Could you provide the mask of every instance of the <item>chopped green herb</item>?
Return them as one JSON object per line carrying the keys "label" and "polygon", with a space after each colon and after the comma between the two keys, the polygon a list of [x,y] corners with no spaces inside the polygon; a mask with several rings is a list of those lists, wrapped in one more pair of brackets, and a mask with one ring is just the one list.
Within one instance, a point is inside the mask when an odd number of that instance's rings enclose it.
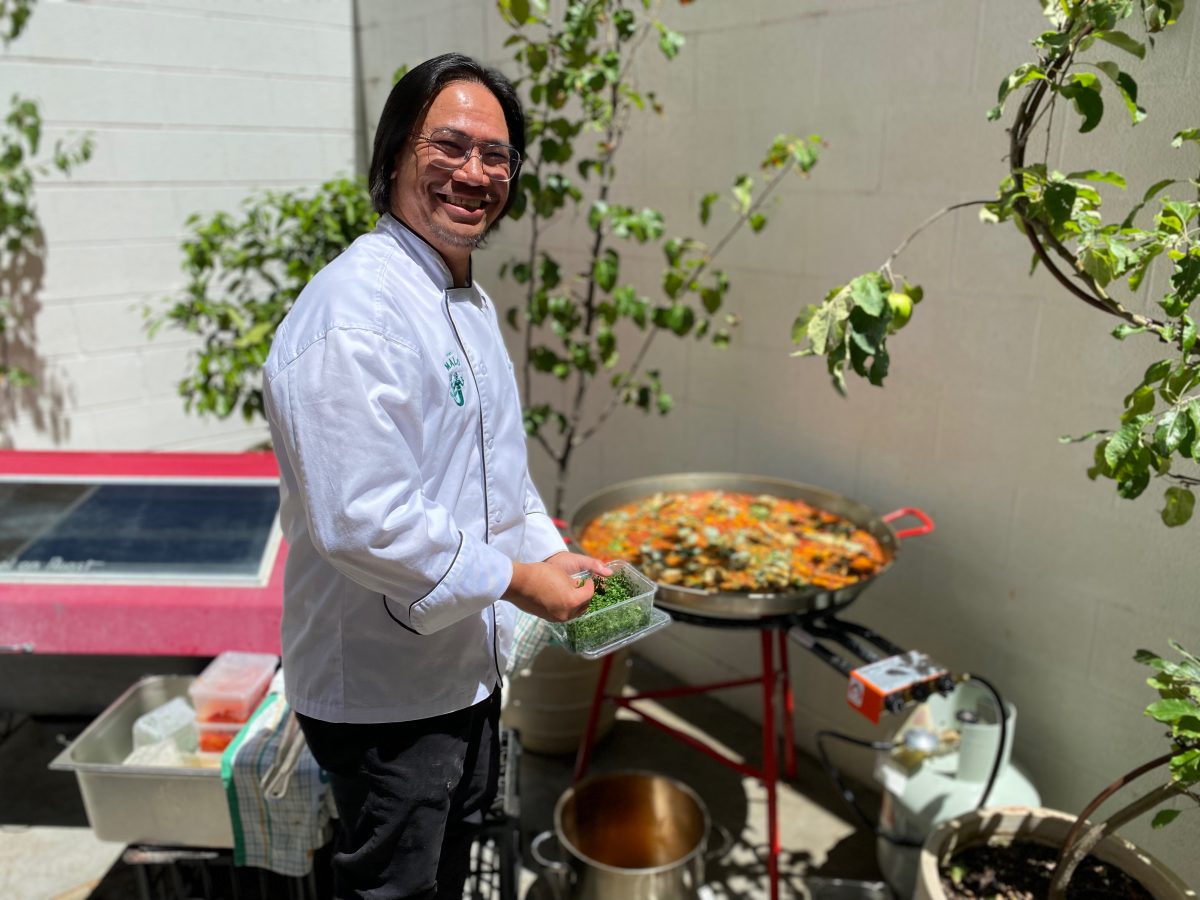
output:
{"label": "chopped green herb", "polygon": [[645,627],[649,620],[649,603],[624,603],[642,592],[638,583],[623,569],[617,567],[611,577],[585,576],[595,581],[595,592],[584,616],[566,623],[565,629],[568,645],[575,652],[601,647]]}

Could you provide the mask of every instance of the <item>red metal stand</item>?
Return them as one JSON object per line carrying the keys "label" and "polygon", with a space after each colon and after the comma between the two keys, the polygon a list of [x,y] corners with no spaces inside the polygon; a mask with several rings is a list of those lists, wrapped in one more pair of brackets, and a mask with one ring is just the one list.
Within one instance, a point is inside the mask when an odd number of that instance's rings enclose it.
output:
{"label": "red metal stand", "polygon": [[[642,692],[628,695],[608,694],[606,688],[612,663],[612,655],[604,657],[581,744],[578,751],[574,776],[576,783],[586,774],[590,761],[592,745],[603,702],[607,699],[632,712],[645,722],[743,775],[760,779],[766,788],[768,812],[768,854],[767,863],[771,900],[778,900],[780,839],[778,826],[777,789],[779,774],[777,748],[775,699],[778,691],[781,708],[784,770],[788,778],[795,778],[794,703],[788,673],[786,629],[766,624],[760,629],[762,668],[759,676],[706,684]],[[639,700],[666,699],[755,684],[761,684],[763,708],[762,768],[758,769],[735,760],[705,743],[673,727],[634,705]],[[777,666],[774,660],[776,637],[779,661]]]}

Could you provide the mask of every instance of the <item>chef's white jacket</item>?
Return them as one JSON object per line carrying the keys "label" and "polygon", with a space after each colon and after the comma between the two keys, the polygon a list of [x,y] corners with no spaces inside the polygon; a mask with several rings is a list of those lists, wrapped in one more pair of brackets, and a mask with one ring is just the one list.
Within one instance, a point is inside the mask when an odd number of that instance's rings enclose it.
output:
{"label": "chef's white jacket", "polygon": [[504,672],[516,610],[500,597],[511,581],[512,561],[539,561],[566,548],[528,475],[525,439],[517,387],[492,303],[477,285],[457,289],[439,253],[386,213],[372,233],[362,236],[312,279],[277,330],[264,371],[266,409],[281,476],[281,524],[288,543],[282,634],[287,699],[296,711],[324,721],[361,723],[412,720],[459,710],[489,697]]}

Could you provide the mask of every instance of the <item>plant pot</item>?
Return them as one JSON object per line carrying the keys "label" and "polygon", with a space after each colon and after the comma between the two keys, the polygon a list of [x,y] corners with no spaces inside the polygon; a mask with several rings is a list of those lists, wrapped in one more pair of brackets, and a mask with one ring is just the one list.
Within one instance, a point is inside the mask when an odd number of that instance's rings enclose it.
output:
{"label": "plant pot", "polygon": [[[561,755],[576,753],[584,733],[602,662],[583,659],[555,646],[542,648],[529,667],[511,673],[505,690],[502,722],[519,732],[522,749],[536,754]],[[628,678],[631,651],[624,649],[615,652],[606,690],[608,694],[620,693]],[[617,708],[615,703],[603,703],[594,740],[600,740],[612,728]]]}
{"label": "plant pot", "polygon": [[[963,848],[997,841],[1026,840],[1057,848],[1061,846],[1076,817],[1058,810],[1014,806],[993,808],[972,812],[944,822],[929,835],[921,849],[914,900],[949,900],[941,885],[939,870],[941,862]],[[1118,835],[1109,835],[1093,849],[1092,855],[1134,877],[1157,900],[1181,900],[1198,897],[1196,892],[1188,888],[1179,877],[1152,856]]]}

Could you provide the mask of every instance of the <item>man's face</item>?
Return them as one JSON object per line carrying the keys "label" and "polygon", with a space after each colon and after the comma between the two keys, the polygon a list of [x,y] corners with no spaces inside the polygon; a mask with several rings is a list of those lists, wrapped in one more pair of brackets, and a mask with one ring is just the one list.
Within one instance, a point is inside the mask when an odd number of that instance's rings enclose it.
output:
{"label": "man's face", "polygon": [[[499,215],[508,197],[509,183],[491,180],[483,171],[479,153],[474,151],[462,167],[450,171],[430,164],[437,151],[418,139],[410,139],[400,153],[392,176],[391,209],[395,215],[436,249],[453,269],[464,264]],[[493,93],[477,82],[460,81],[451,83],[442,89],[414,129],[417,134],[428,135],[440,129],[452,129],[476,141],[508,144],[509,136],[502,108]]]}

